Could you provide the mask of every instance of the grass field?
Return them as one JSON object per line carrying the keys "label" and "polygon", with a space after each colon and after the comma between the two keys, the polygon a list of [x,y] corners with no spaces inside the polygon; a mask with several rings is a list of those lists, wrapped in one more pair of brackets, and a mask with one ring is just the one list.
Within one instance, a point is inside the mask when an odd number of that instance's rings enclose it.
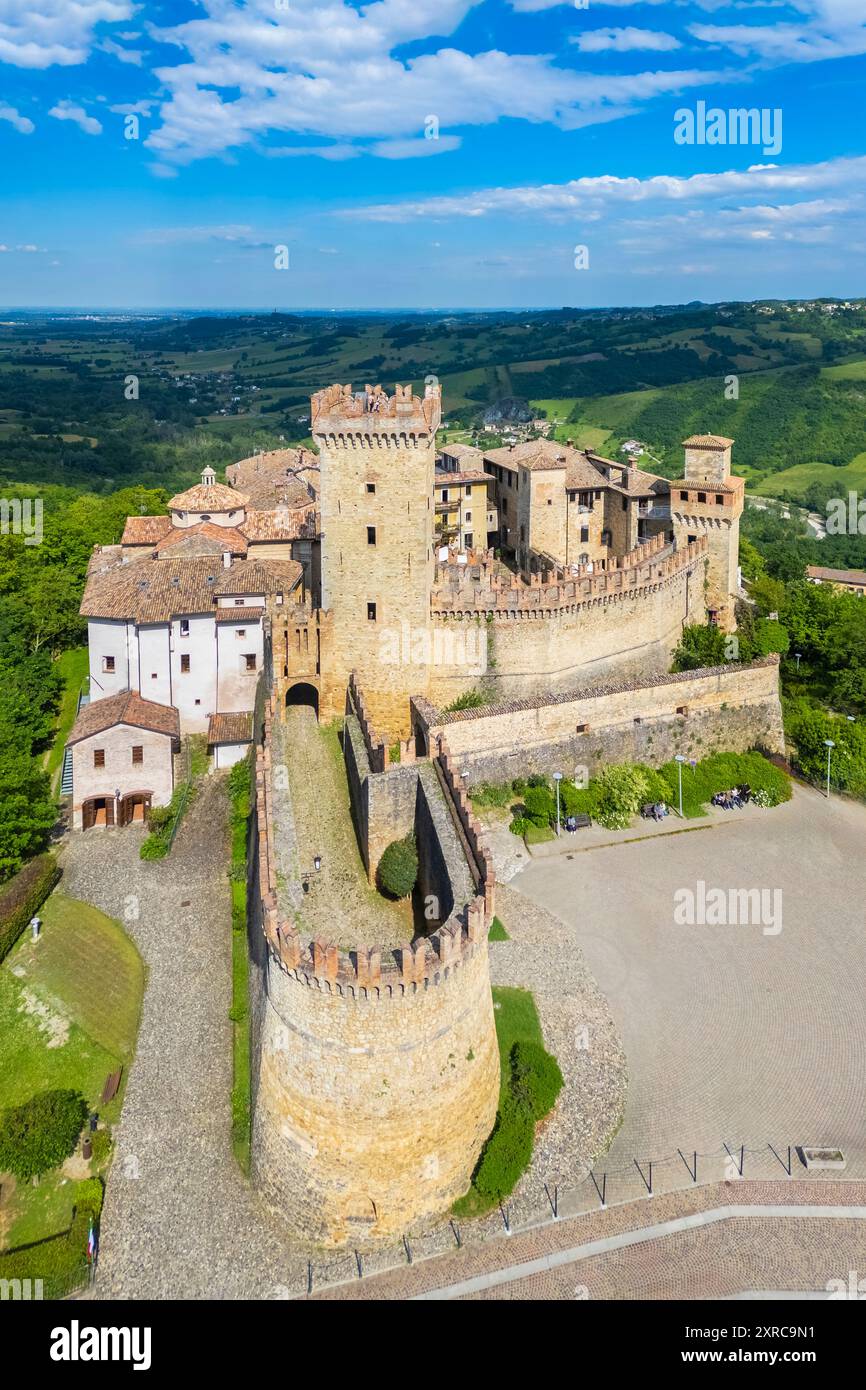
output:
{"label": "grass field", "polygon": [[52,791],[56,794],[62,765],[66,741],[76,717],[78,695],[84,687],[88,672],[88,648],[82,647],[63,652],[58,660],[58,667],[64,682],[64,686],[57,718],[54,742],[45,755],[44,767],[51,777]]}
{"label": "grass field", "polygon": [[830,483],[838,490],[837,495],[844,498],[849,490],[857,491],[866,488],[866,453],[860,453],[846,467],[836,467],[818,462],[794,466],[771,475],[760,483],[760,493],[772,497],[784,494],[793,498],[802,497],[810,485],[816,483]]}
{"label": "grass field", "polygon": [[866,380],[866,358],[838,364],[835,366],[822,369],[822,375],[832,380]]}
{"label": "grass field", "polygon": [[[120,925],[90,906],[56,892],[44,903],[42,938],[35,944],[25,934],[0,968],[0,1110],[19,1104],[45,1089],[66,1088],[77,1089],[109,1125],[120,1116],[123,1087],[113,1101],[103,1106],[99,1100],[107,1075],[133,1059],[145,976],[143,961]],[[76,1185],[57,1170],[42,1177],[37,1187],[20,1183],[3,1205],[1,1243],[13,1247],[63,1231],[69,1225]]]}

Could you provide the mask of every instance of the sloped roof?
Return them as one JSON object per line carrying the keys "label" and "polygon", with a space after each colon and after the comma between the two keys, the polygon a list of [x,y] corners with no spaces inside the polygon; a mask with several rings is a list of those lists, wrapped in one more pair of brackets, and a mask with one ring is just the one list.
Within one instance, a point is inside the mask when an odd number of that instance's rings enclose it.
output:
{"label": "sloped roof", "polygon": [[174,529],[171,518],[167,515],[163,516],[147,516],[129,516],[126,521],[121,541],[121,545],[155,545],[166,535]]}
{"label": "sloped roof", "polygon": [[213,611],[217,594],[290,593],[302,576],[302,566],[296,561],[237,560],[226,570],[218,556],[174,559],[146,556],[89,575],[80,609],[82,616],[162,624],[177,615],[207,614]]}
{"label": "sloped roof", "polygon": [[175,555],[204,556],[219,555],[227,551],[234,555],[245,556],[247,551],[247,539],[237,527],[223,527],[210,522],[201,522],[191,527],[184,528],[174,527],[157,546],[157,555],[161,557],[170,550]]}
{"label": "sloped roof", "polygon": [[695,435],[683,441],[683,447],[689,447],[715,449],[724,449],[733,446],[735,440],[725,437],[707,434]]}
{"label": "sloped roof", "polygon": [[806,573],[809,578],[835,583],[859,585],[866,585],[866,571],[856,570],[841,570],[818,566],[810,566],[806,568]]}
{"label": "sloped roof", "polygon": [[108,697],[92,701],[81,710],[66,743],[72,744],[100,733],[119,724],[126,724],[145,729],[174,738],[179,738],[179,714],[177,708],[143,699],[139,693],[134,691],[125,691]]}
{"label": "sloped roof", "polygon": [[296,509],[281,507],[265,510],[249,510],[239,531],[251,543],[270,541],[290,541],[304,535],[316,535],[315,506],[311,501],[306,506]]}
{"label": "sloped roof", "polygon": [[246,506],[249,498],[245,495],[221,483],[207,484],[200,483],[170,499],[168,505],[170,509],[175,510],[199,512],[222,512],[238,510]]}
{"label": "sloped roof", "polygon": [[253,711],[213,713],[209,718],[208,737],[208,744],[229,744],[252,742],[253,718]]}

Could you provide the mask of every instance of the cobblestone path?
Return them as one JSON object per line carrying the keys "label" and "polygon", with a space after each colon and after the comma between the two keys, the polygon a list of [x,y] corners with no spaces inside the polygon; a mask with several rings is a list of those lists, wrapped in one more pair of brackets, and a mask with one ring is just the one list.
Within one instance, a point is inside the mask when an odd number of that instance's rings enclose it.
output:
{"label": "cobblestone path", "polygon": [[236,1165],[230,1146],[230,1095],[232,1082],[230,905],[226,873],[227,855],[225,779],[211,777],[203,784],[166,861],[142,862],[138,855],[143,832],[140,828],[72,834],[63,850],[64,892],[93,904],[124,923],[146,962],[148,975],[136,1057],[131,1069],[102,1222],[102,1249],[94,1295],[98,1298],[273,1298],[271,1290],[285,1280],[288,1254]]}
{"label": "cobblestone path", "polygon": [[[357,841],[350,808],[348,786],[336,732],[319,726],[312,708],[293,705],[285,710],[285,721],[274,720],[273,766],[286,766],[287,795],[275,806],[276,836],[279,845],[285,819],[290,822],[294,858],[279,866],[287,881],[280,889],[291,895],[291,905],[303,931],[312,935],[321,935],[349,947],[364,942],[390,947],[410,941],[413,935],[411,904],[390,902],[369,885]],[[316,854],[321,858],[321,870],[313,868]],[[303,815],[293,815],[294,806],[303,807]],[[302,879],[308,890],[298,892]]]}

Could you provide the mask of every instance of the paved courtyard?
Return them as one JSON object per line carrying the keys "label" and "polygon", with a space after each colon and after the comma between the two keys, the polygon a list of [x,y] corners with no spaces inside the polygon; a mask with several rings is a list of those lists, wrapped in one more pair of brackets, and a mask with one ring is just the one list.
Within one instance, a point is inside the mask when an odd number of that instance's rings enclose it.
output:
{"label": "paved courtyard", "polygon": [[[849,1156],[848,1176],[866,1177],[866,926],[863,919],[866,896],[866,807],[797,787],[792,802],[754,817],[722,812],[709,828],[583,851],[577,837],[573,856],[533,861],[512,879],[510,887],[556,915],[565,925],[565,938],[580,949],[609,1002],[626,1049],[630,1085],[623,1124],[608,1154],[596,1163],[596,1172],[608,1171],[608,1201],[641,1195],[651,1158],[655,1191],[681,1185],[689,1176],[678,1147],[690,1161],[697,1150],[701,1180],[732,1175],[724,1143],[737,1155],[744,1144],[746,1176],[769,1177],[782,1171],[768,1144],[787,1162],[787,1145],[834,1144]],[[677,925],[674,894],[681,889],[695,890],[700,880],[709,888],[771,890],[767,903],[782,916],[752,925]],[[537,966],[528,957],[522,970],[529,982]],[[531,942],[539,970],[544,948]]]}

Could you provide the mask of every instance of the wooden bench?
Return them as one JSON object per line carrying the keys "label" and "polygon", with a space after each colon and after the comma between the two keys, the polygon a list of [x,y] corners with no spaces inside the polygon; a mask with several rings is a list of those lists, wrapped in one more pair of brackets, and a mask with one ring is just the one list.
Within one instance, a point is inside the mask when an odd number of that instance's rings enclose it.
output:
{"label": "wooden bench", "polygon": [[101,1097],[101,1102],[105,1104],[111,1101],[116,1095],[121,1081],[123,1068],[121,1067],[108,1076],[104,1085]]}

